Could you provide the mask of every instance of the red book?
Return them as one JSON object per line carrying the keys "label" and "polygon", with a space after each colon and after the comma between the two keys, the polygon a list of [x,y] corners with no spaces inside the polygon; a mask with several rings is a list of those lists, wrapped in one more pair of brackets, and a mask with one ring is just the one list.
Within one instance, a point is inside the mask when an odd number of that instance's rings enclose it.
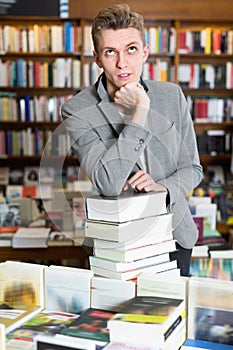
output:
{"label": "red book", "polygon": [[37,186],[35,185],[23,185],[22,193],[22,197],[25,198],[29,197],[34,198],[36,197],[37,190]]}

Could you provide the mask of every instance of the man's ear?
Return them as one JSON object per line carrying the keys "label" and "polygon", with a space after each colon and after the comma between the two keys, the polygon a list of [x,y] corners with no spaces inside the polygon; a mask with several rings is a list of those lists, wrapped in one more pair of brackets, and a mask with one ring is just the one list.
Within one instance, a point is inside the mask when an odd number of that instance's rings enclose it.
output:
{"label": "man's ear", "polygon": [[97,52],[95,51],[93,51],[93,55],[95,63],[97,64],[99,68],[103,68],[101,61],[99,58],[99,56]]}
{"label": "man's ear", "polygon": [[149,55],[149,45],[148,44],[144,46],[143,51],[144,63],[145,63]]}

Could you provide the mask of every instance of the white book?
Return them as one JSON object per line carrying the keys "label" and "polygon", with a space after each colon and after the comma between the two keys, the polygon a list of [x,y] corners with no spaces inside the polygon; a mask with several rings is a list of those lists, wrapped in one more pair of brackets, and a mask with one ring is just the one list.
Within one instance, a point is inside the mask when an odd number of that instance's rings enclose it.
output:
{"label": "white book", "polygon": [[102,222],[98,221],[86,220],[85,225],[85,236],[98,239],[114,242],[125,242],[129,243],[133,242],[137,239],[142,238],[146,236],[151,236],[163,234],[172,231],[172,213],[167,213],[167,214],[155,216],[134,220],[130,220],[126,222],[121,223],[111,222]]}
{"label": "white book", "polygon": [[105,269],[99,267],[93,266],[90,267],[93,272],[95,275],[118,280],[122,280],[127,281],[127,280],[136,279],[141,273],[146,272],[154,273],[158,273],[169,270],[176,269],[177,267],[177,263],[174,259],[174,261],[171,261],[147,267],[121,272],[112,271]]}
{"label": "white book", "polygon": [[117,311],[120,306],[127,301],[135,296],[136,289],[135,287],[135,283],[131,281],[122,281],[114,279],[99,277],[95,276],[92,278],[91,291],[91,307],[93,308],[112,311]]}
{"label": "white book", "polygon": [[166,202],[167,191],[160,191],[159,192],[139,193],[133,193],[129,194],[125,193],[117,197],[105,197],[98,195],[90,196],[85,198],[85,202],[86,216],[87,219],[96,220],[116,222],[124,222],[141,218],[152,216],[159,215],[167,213]]}
{"label": "white book", "polygon": [[165,253],[175,251],[176,249],[176,241],[172,239],[172,240],[165,241],[160,243],[152,244],[132,249],[127,250],[113,249],[108,249],[96,248],[95,247],[94,252],[97,257],[113,260],[123,262],[128,262],[148,257]]}
{"label": "white book", "polygon": [[176,299],[185,299],[187,304],[188,298],[188,283],[189,277],[182,276],[178,276],[170,271],[170,276],[165,273],[154,274],[148,273],[143,273],[138,277],[137,282],[137,296],[149,296],[168,297]]}
{"label": "white book", "polygon": [[215,259],[233,259],[233,249],[228,249],[224,250],[210,250],[210,258]]}
{"label": "white book", "polygon": [[77,314],[86,309],[90,307],[91,291],[91,280],[93,276],[93,272],[89,270],[85,269],[71,267],[50,265],[45,272],[45,303],[46,309],[66,312],[73,313]]}
{"label": "white book", "polygon": [[102,268],[113,271],[122,272],[150,266],[161,263],[170,261],[169,257],[169,253],[163,253],[165,254],[161,254],[150,257],[137,260],[130,262],[118,262],[111,260],[99,258],[96,256],[91,256],[89,257],[90,265]]}
{"label": "white book", "polygon": [[49,236],[50,228],[42,227],[20,227],[16,232],[13,237],[12,240],[12,247],[15,248],[47,248],[47,241]]}
{"label": "white book", "polygon": [[75,60],[72,60],[72,87],[75,88],[80,89],[81,85],[81,61],[77,59],[73,59]]}
{"label": "white book", "polygon": [[209,257],[209,249],[208,245],[195,245],[192,250],[192,257]]}
{"label": "white book", "polygon": [[94,248],[110,249],[125,250],[133,249],[144,246],[152,244],[159,243],[173,239],[173,232],[172,231],[168,232],[160,233],[154,232],[154,234],[148,235],[143,235],[142,237],[136,238],[130,241],[126,242],[115,242],[99,239],[94,239]]}

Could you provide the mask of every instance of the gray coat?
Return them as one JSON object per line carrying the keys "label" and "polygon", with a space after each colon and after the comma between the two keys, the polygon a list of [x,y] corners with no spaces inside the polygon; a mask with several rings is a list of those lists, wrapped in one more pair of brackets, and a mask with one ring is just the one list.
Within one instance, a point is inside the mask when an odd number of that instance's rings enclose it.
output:
{"label": "gray coat", "polygon": [[126,123],[114,104],[110,101],[104,85],[104,76],[101,76],[96,84],[82,91],[66,102],[62,107],[62,114],[67,130],[71,137],[71,142],[80,163],[84,168],[88,176],[98,191],[105,196],[116,196],[120,194],[127,179],[142,167],[139,157],[144,151],[147,163],[147,171],[155,181],[165,185],[169,192],[169,201],[168,210],[173,213],[174,237],[183,248],[191,248],[197,240],[197,230],[187,204],[186,195],[199,184],[203,177],[202,167],[199,160],[194,129],[192,121],[185,98],[179,86],[172,83],[149,81],[142,82],[151,102],[146,126],[142,127],[132,122]]}

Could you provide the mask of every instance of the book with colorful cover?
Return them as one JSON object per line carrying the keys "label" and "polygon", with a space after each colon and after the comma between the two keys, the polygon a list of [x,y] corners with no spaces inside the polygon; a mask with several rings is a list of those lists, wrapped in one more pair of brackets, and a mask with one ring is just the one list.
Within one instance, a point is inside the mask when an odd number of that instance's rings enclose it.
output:
{"label": "book with colorful cover", "polygon": [[48,311],[44,310],[26,322],[21,325],[21,326],[16,328],[7,334],[6,337],[8,341],[14,339],[16,344],[16,340],[22,340],[30,342],[33,342],[34,338],[39,334],[43,333],[44,334],[48,334],[53,335],[59,333],[64,327],[69,326],[69,324],[75,320],[78,316],[77,314],[65,313],[66,312]]}
{"label": "book with colorful cover", "polygon": [[142,343],[142,339],[146,340],[146,344],[154,344],[155,340],[157,346],[162,346],[172,335],[174,331],[182,322],[186,317],[186,308],[184,299],[177,299],[165,297],[141,296],[137,296],[129,300],[129,302],[125,304],[119,312],[108,321],[108,327],[110,334],[110,341],[124,341],[126,338],[128,341]]}
{"label": "book with colorful cover", "polygon": [[90,308],[85,311],[74,321],[67,327],[60,331],[60,334],[81,338],[91,339],[97,341],[104,343],[109,343],[109,332],[107,326],[108,320],[112,318],[116,313],[106,310],[96,309],[94,308]]}
{"label": "book with colorful cover", "polygon": [[33,264],[14,261],[7,261],[0,264],[0,323],[4,324],[6,328],[6,332],[9,332],[34,316],[44,309],[44,272],[45,266],[37,264]]}
{"label": "book with colorful cover", "polygon": [[232,333],[233,327],[233,281],[226,281],[210,278],[191,277],[189,281],[188,326],[188,338],[223,344],[233,345],[233,337]]}

